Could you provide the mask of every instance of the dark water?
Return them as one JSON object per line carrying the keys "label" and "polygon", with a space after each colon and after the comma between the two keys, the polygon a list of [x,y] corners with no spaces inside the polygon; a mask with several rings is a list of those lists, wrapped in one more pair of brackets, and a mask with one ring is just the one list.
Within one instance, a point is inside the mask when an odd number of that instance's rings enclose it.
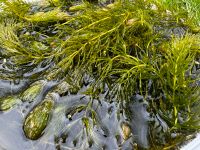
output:
{"label": "dark water", "polygon": [[0,149],[3,150],[40,150],[55,150],[55,146],[53,145],[53,141],[43,141],[37,140],[39,141],[33,141],[26,138],[23,133],[23,121],[24,117],[22,111],[21,113],[20,108],[16,109],[14,109],[8,112],[0,114],[0,144],[1,142]]}
{"label": "dark water", "polygon": [[[34,102],[30,104],[29,102],[20,103],[13,109],[0,114],[0,141],[2,149],[11,150],[27,150],[25,149],[35,150],[39,149],[46,150],[68,150],[72,149],[83,150],[87,149],[96,150],[101,149],[112,150],[119,149],[126,150],[133,149],[135,141],[139,147],[145,148],[149,148],[148,123],[150,120],[148,112],[146,110],[146,106],[143,101],[139,102],[144,98],[138,95],[132,98],[134,102],[128,105],[129,113],[129,118],[126,118],[125,112],[121,109],[119,104],[112,102],[110,103],[105,101],[104,96],[99,100],[91,100],[89,96],[78,93],[77,95],[71,95],[60,97],[52,114],[51,120],[44,131],[44,135],[36,141],[27,139],[24,134],[23,129],[23,123],[26,116],[34,104]],[[125,123],[129,125],[131,131],[125,141],[123,129],[120,127]],[[91,127],[89,132],[87,132],[85,120]],[[92,111],[95,111],[95,123],[93,119]],[[73,111],[83,106],[85,108],[78,111]],[[86,88],[83,88],[79,91],[82,91]]]}
{"label": "dark water", "polygon": [[[82,95],[77,96],[66,96],[61,98],[61,103],[57,105],[57,108],[53,113],[51,121],[47,127],[43,136],[35,141],[27,139],[24,134],[23,129],[23,125],[24,119],[27,113],[26,112],[27,107],[24,103],[9,111],[0,114],[0,137],[1,149],[12,150],[36,150],[43,149],[41,150],[68,149],[94,149],[94,150],[103,148],[108,150],[119,149],[119,144],[123,149],[132,148],[130,144],[132,140],[130,140],[127,142],[123,142],[123,137],[120,125],[124,120],[122,116],[119,121],[116,113],[117,109],[116,105],[114,103],[110,104],[102,101],[100,108],[98,100],[93,102],[92,107],[96,112],[99,125],[94,125],[94,128],[90,135],[88,135],[85,129],[85,125],[83,122],[83,118],[87,117],[90,118],[90,111],[81,111],[74,114],[70,114],[73,110],[78,107],[83,105],[87,105],[90,100],[89,98]],[[93,124],[91,118],[88,123]],[[67,138],[64,139],[64,135],[67,134]],[[117,142],[116,135],[120,136],[119,137]],[[57,136],[57,140],[55,140],[55,136]],[[88,141],[92,142],[89,145]],[[61,111],[66,109],[68,111]],[[76,140],[76,144],[74,143]],[[71,115],[71,117],[68,116]]]}
{"label": "dark water", "polygon": [[[150,132],[155,132],[155,141],[157,137],[164,145],[166,141],[164,133],[168,132],[168,124],[157,114],[149,114],[148,109],[149,105],[143,96],[136,94],[130,98],[130,100],[124,104],[107,99],[107,95],[108,89],[105,88],[104,92],[100,94],[98,99],[93,99],[89,96],[82,94],[90,85],[88,84],[84,86],[74,95],[67,92],[67,85],[63,85],[65,90],[60,95],[58,86],[63,83],[60,81],[48,81],[43,79],[43,73],[53,65],[53,62],[48,65],[41,64],[34,66],[26,71],[18,75],[23,77],[16,82],[14,80],[2,79],[0,81],[0,105],[4,98],[11,96],[18,96],[33,85],[38,80],[42,81],[43,85],[39,93],[30,101],[20,101],[13,105],[13,108],[5,111],[0,111],[0,150],[70,150],[83,150],[87,149],[96,150],[103,149],[108,150],[123,149],[121,150],[142,149],[147,149],[151,147]],[[23,127],[26,116],[38,105],[44,100],[48,93],[53,93],[55,104],[55,106],[50,116],[51,116],[47,126],[43,132],[43,135],[37,140],[29,140],[24,134]],[[8,70],[12,73],[14,69],[3,67],[0,70],[1,73],[8,74]],[[127,133],[126,137],[123,129],[123,125],[127,125],[126,131],[130,130],[130,133]],[[154,123],[156,127],[155,131],[151,131],[150,126]]]}
{"label": "dark water", "polygon": [[53,141],[40,141],[42,140],[33,141],[26,138],[23,131],[23,123],[26,116],[31,110],[34,106],[41,102],[47,94],[53,87],[57,85],[57,82],[53,81],[46,82],[46,83],[36,97],[32,103],[28,102],[22,102],[19,97],[22,92],[31,87],[32,83],[36,82],[42,75],[47,69],[51,67],[52,63],[50,63],[47,65],[43,62],[37,66],[32,63],[24,65],[19,69],[15,68],[15,67],[9,60],[4,62],[1,59],[0,64],[0,69],[1,77],[8,78],[14,78],[12,79],[0,79],[0,103],[2,107],[3,100],[9,97],[18,97],[19,100],[13,105],[11,105],[12,108],[8,110],[1,109],[0,114],[0,150],[36,150],[43,149],[54,150],[55,146],[53,145]]}
{"label": "dark water", "polygon": [[[119,104],[113,102],[109,103],[105,98],[107,93],[101,94],[99,100],[93,99],[89,96],[80,94],[88,88],[86,87],[81,88],[76,95],[71,95],[66,93],[60,97],[58,93],[53,93],[55,104],[54,108],[50,114],[50,118],[44,131],[42,131],[42,136],[36,140],[31,140],[26,137],[23,130],[25,120],[28,115],[34,109],[46,98],[47,94],[52,93],[62,81],[50,81],[44,80],[45,76],[44,75],[46,70],[51,68],[54,63],[42,62],[38,65],[31,64],[21,65],[22,70],[16,72],[16,69],[8,59],[5,63],[1,60],[1,66],[0,70],[6,79],[0,79],[0,107],[1,111],[0,116],[0,137],[1,149],[12,150],[28,150],[26,149],[35,150],[40,149],[45,150],[58,149],[56,150],[65,149],[106,149],[110,150],[122,148],[123,149],[130,149],[132,146],[131,142],[133,141],[131,136],[127,141],[123,141],[123,133],[121,126],[125,120],[124,114],[120,112]],[[42,80],[42,87],[34,98],[30,97],[26,102],[22,97],[23,92],[32,87],[34,83]],[[5,101],[9,97],[20,99],[13,102]],[[15,71],[17,75],[13,75]],[[8,102],[9,106],[6,106]]]}

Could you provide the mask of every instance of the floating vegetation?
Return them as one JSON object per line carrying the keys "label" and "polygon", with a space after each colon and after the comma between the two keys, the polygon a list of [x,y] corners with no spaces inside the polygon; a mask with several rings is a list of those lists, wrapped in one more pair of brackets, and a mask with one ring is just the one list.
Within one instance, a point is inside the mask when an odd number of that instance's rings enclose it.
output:
{"label": "floating vegetation", "polygon": [[148,0],[136,0],[132,1],[126,0],[106,1],[102,0],[96,1],[78,1],[46,0],[41,3],[30,3],[20,0],[7,1],[2,0],[0,4],[1,8],[0,15],[0,110],[4,111],[13,108],[19,101],[21,105],[29,105],[26,107],[23,130],[27,138],[46,142],[53,137],[56,149],[106,149],[110,150],[117,149],[175,149],[179,147],[200,129],[200,120],[199,116],[200,98],[200,6],[197,0],[180,1]]}

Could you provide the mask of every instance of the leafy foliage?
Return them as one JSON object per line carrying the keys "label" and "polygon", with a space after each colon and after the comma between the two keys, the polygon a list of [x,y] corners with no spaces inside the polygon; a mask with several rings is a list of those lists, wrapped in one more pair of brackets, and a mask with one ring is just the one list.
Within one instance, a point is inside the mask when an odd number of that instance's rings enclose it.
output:
{"label": "leafy foliage", "polygon": [[[200,18],[199,5],[197,1],[193,0],[186,1],[182,0],[175,1],[169,0],[153,0],[117,1],[110,3],[103,1],[96,2],[86,1],[81,2],[56,0],[48,1],[40,5],[26,3],[20,0],[9,1],[3,0],[0,23],[0,55],[6,62],[0,69],[4,73],[13,74],[16,68],[23,68],[23,75],[16,78],[23,78],[30,74],[30,70],[35,74],[39,74],[33,68],[44,65],[53,64],[43,69],[42,74],[32,76],[39,80],[42,78],[61,81],[56,90],[62,97],[68,94],[85,94],[96,100],[90,101],[97,104],[97,99],[101,99],[101,94],[107,92],[103,103],[114,101],[119,104],[121,108],[127,109],[125,103],[132,104],[133,100],[131,98],[133,94],[138,94],[142,96],[144,101],[148,101],[148,108],[145,108],[143,112],[148,110],[156,122],[163,128],[167,123],[167,130],[159,131],[155,128],[155,133],[161,132],[161,138],[167,137],[169,133],[186,131],[193,132],[199,129],[199,118],[198,116],[200,84],[199,86],[200,35],[199,24]],[[95,136],[89,133],[90,130],[94,135],[95,123],[95,119],[97,119],[97,128],[102,128],[110,124],[108,119],[102,126],[101,122],[102,118],[90,118],[89,113],[98,116],[101,112],[94,113],[93,105],[88,102],[89,107],[85,103],[79,107],[73,105],[79,105],[80,101],[75,104],[70,100],[65,103],[65,98],[61,99],[62,106],[55,109],[54,115],[48,131],[55,131],[56,123],[61,122],[67,108],[76,110],[81,109],[82,114],[75,112],[78,116],[72,123],[68,122],[69,128],[80,128],[76,126],[86,127],[80,131],[84,137],[94,138],[99,142],[101,147],[107,145],[101,143],[103,138],[98,139],[95,131]],[[37,93],[42,89],[41,86],[33,86],[22,94],[23,99],[29,99],[30,96],[36,97]],[[149,125],[143,116],[142,123],[147,129]],[[135,123],[138,118],[133,115],[133,119],[129,122]],[[152,146],[157,143],[161,144],[157,141],[152,140]],[[88,88],[83,91],[79,90],[85,86]],[[160,142],[164,145],[167,144],[167,140]],[[0,78],[5,80],[5,76],[3,73]],[[74,137],[68,129],[67,133]],[[138,144],[142,142],[135,138]],[[66,83],[64,89],[62,83]],[[137,107],[133,105],[131,109]],[[90,142],[86,146],[88,149]],[[95,147],[99,147],[96,142]],[[151,136],[155,137],[154,132]],[[137,112],[129,111],[135,114]],[[141,136],[147,137],[146,134]],[[44,95],[47,94],[44,90]]]}

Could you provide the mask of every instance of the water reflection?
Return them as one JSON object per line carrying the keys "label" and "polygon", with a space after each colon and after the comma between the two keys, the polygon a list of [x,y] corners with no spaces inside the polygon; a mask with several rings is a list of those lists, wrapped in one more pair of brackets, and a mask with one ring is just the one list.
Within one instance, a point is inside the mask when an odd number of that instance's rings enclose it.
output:
{"label": "water reflection", "polygon": [[0,114],[0,145],[1,143],[0,148],[2,150],[37,150],[55,150],[55,146],[51,143],[53,143],[53,141],[46,141],[41,142],[40,140],[34,141],[26,139],[24,135],[23,134],[22,126],[24,116],[20,109],[21,108],[15,108],[8,112]]}

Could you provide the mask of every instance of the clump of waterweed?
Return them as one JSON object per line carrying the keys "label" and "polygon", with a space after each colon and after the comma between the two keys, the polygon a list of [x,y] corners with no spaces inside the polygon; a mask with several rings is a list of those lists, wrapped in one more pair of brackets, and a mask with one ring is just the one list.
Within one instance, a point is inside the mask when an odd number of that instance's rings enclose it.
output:
{"label": "clump of waterweed", "polygon": [[[58,93],[62,96],[84,93],[91,97],[91,101],[86,104],[80,99],[74,101],[61,102],[62,106],[56,107],[53,113],[54,117],[47,128],[52,130],[46,136],[57,131],[56,125],[62,125],[63,118],[66,108],[70,108],[70,114],[74,123],[74,127],[70,122],[68,128],[76,128],[83,127],[82,133],[88,134],[83,136],[89,138],[88,146],[92,145],[98,146],[92,143],[92,138],[97,140],[101,146],[110,146],[119,147],[115,138],[109,140],[115,144],[109,145],[101,138],[97,138],[100,133],[95,131],[95,123],[110,132],[111,132],[109,119],[102,123],[102,118],[94,115],[92,104],[98,102],[93,99],[100,99],[104,93],[106,98],[101,102],[106,105],[111,101],[115,101],[126,114],[128,116],[126,109],[130,107],[128,122],[132,132],[133,139],[128,138],[126,142],[135,141],[139,147],[152,148],[168,146],[171,141],[170,134],[176,132],[182,136],[176,136],[176,143],[172,142],[174,147],[184,139],[181,137],[199,129],[198,113],[199,101],[199,81],[198,68],[200,50],[199,47],[200,43],[199,30],[199,9],[188,6],[195,6],[196,1],[188,1],[186,6],[182,1],[177,2],[160,0],[158,1],[139,0],[131,1],[116,1],[110,4],[104,1],[99,1],[99,3],[82,2],[51,1],[37,7],[19,0],[17,1],[3,1],[4,5],[0,14],[2,17],[0,24],[0,48],[0,52],[2,56],[12,60],[12,65],[16,68],[24,67],[31,62],[35,62],[31,65],[33,71],[38,64],[44,66],[43,62],[51,63],[42,74],[38,74],[34,77],[38,80],[45,78],[49,80],[57,80],[62,81],[54,91]],[[41,84],[37,84],[32,86],[21,95],[23,100],[33,100],[43,88]],[[130,98],[134,95],[141,95],[143,101],[148,102],[148,106],[143,107],[142,103],[136,103]],[[57,133],[57,137],[60,134],[70,134],[75,143],[70,143],[70,136],[68,142],[75,147],[82,142],[77,142],[70,130],[66,130],[66,133]],[[144,128],[146,132],[140,132],[133,124],[137,125]],[[40,96],[37,101],[42,101],[44,97]],[[150,139],[148,134],[158,139]],[[55,118],[56,113],[62,118]],[[31,125],[26,128],[31,132]],[[72,111],[75,106],[77,111]],[[137,117],[140,113],[144,116]],[[84,91],[78,91],[83,87]],[[162,129],[158,129],[154,126],[158,126]],[[152,131],[146,130],[151,127]],[[154,121],[158,125],[153,125]],[[26,72],[23,77],[27,76]],[[101,114],[99,111],[96,115]],[[88,75],[88,79],[84,78]],[[47,94],[45,90],[42,91]]]}

